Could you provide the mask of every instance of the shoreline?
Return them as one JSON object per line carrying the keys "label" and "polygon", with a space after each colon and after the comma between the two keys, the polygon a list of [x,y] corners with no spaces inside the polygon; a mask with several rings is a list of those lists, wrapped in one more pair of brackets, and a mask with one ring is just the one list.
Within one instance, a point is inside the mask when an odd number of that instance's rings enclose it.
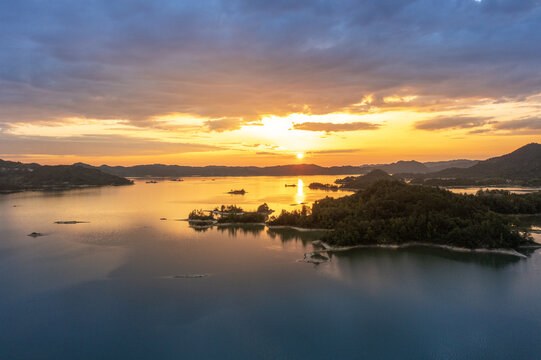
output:
{"label": "shoreline", "polygon": [[[471,253],[483,253],[507,255],[526,259],[529,257],[513,249],[508,249],[500,248],[496,249],[476,248],[473,249],[449,245],[415,242],[403,244],[380,244],[358,245],[343,247],[335,247],[319,240],[311,243],[312,245],[321,246],[325,249],[315,250],[311,253],[334,252],[340,252],[354,249],[369,248],[399,249],[411,247],[427,247],[438,248],[456,252]],[[536,249],[541,248],[541,245],[538,246],[534,245],[529,245],[522,248],[534,248]]]}
{"label": "shoreline", "polygon": [[287,228],[295,230],[301,232],[320,231],[326,231],[326,232],[330,231],[334,231],[334,229],[330,229],[312,228],[305,228],[287,225],[270,225],[266,224],[266,226],[270,229],[287,229]]}
{"label": "shoreline", "polygon": [[95,185],[90,184],[78,185],[52,185],[48,186],[34,187],[15,189],[8,189],[0,190],[0,195],[6,195],[25,192],[45,192],[64,191],[84,189],[97,188],[107,187],[128,186],[134,185],[134,183],[129,184],[117,184]]}

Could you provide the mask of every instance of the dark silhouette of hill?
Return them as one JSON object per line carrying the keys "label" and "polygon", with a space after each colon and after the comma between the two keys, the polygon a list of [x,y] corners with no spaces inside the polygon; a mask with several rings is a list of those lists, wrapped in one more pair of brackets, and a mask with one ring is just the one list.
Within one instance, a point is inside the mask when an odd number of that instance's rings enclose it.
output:
{"label": "dark silhouette of hill", "polygon": [[521,179],[526,179],[541,178],[541,144],[531,143],[520,148],[508,154],[482,161],[471,167],[467,168],[449,168],[426,175],[432,178],[501,178],[514,180]]}
{"label": "dark silhouette of hill", "polygon": [[0,191],[13,191],[37,189],[66,188],[85,186],[124,185],[133,184],[130,180],[117,176],[105,173],[97,169],[72,165],[43,166],[35,163],[27,164],[0,160]]}
{"label": "dark silhouette of hill", "polygon": [[362,189],[367,187],[379,181],[384,180],[392,180],[393,177],[384,171],[379,169],[375,169],[365,175],[353,177],[352,176],[342,179],[336,180],[336,183],[341,184],[341,188],[356,189]]}
{"label": "dark silhouette of hill", "polygon": [[143,177],[147,176],[160,177],[207,176],[205,177],[222,176],[286,176],[309,175],[351,175],[366,174],[375,169],[380,169],[390,174],[403,173],[408,173],[421,174],[429,172],[430,168],[419,162],[415,161],[400,161],[390,164],[384,164],[353,166],[339,166],[325,167],[312,164],[300,164],[262,167],[252,166],[205,166],[201,167],[157,164],[129,166],[130,167],[101,165],[97,167],[82,163],[73,164],[80,167],[93,168],[98,169],[106,173],[124,177]]}
{"label": "dark silhouette of hill", "polygon": [[402,160],[394,163],[388,164],[369,165],[370,169],[378,169],[390,174],[402,173],[406,172],[413,173],[426,173],[431,170],[424,164],[420,162],[414,160],[408,161],[404,161]]}
{"label": "dark silhouette of hill", "polygon": [[428,162],[422,163],[427,167],[430,172],[435,172],[443,170],[449,168],[466,168],[471,167],[479,163],[479,160],[457,159],[458,160],[440,161],[432,162]]}

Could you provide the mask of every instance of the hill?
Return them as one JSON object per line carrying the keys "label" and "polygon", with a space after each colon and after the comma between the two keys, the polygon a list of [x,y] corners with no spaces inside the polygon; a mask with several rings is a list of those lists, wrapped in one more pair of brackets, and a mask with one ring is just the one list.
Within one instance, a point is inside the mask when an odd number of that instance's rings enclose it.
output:
{"label": "hill", "polygon": [[474,184],[485,185],[507,183],[513,182],[525,185],[537,185],[541,184],[541,144],[531,143],[520,148],[508,154],[478,162],[477,164],[468,168],[450,168],[435,172],[428,173],[423,176],[416,176],[416,182],[421,182],[428,183],[432,185],[467,185]]}
{"label": "hill", "polygon": [[379,169],[391,174],[402,173],[423,174],[429,172],[430,168],[419,162],[415,161],[400,161],[390,164],[365,165],[355,166],[335,166],[327,167],[311,164],[298,164],[274,166],[263,167],[251,166],[205,166],[201,167],[193,166],[170,165],[158,164],[127,166],[129,167],[102,165],[98,167],[82,163],[76,163],[75,166],[97,169],[109,174],[125,177],[173,177],[196,176],[214,177],[225,176],[287,176],[310,175],[354,175],[365,174],[375,169]]}
{"label": "hill", "polygon": [[284,211],[277,217],[272,218],[268,225],[295,226],[335,230],[323,236],[322,240],[335,246],[378,245],[398,245],[412,243],[420,243],[441,246],[455,246],[473,249],[483,248],[488,249],[517,249],[523,245],[533,245],[533,241],[526,235],[519,232],[513,218],[496,213],[497,209],[504,209],[508,212],[522,211],[520,207],[506,207],[519,199],[526,204],[535,205],[530,207],[534,211],[541,206],[541,199],[538,195],[534,198],[521,195],[499,194],[480,194],[475,196],[453,193],[443,189],[425,186],[409,185],[396,181],[380,181],[352,195],[334,199],[329,197],[316,201],[312,206],[290,212]]}
{"label": "hill", "polygon": [[348,177],[341,179],[336,180],[336,184],[341,184],[341,188],[354,189],[362,189],[367,187],[378,181],[383,180],[391,180],[394,178],[383,170],[377,169],[372,171],[365,175],[353,177]]}
{"label": "hill", "polygon": [[389,174],[404,173],[426,173],[431,170],[424,164],[420,162],[414,160],[408,161],[404,161],[402,160],[397,162],[389,164],[368,165],[367,167],[371,169],[376,169],[384,171]]}
{"label": "hill", "polygon": [[64,189],[87,186],[126,185],[133,184],[130,180],[103,172],[97,169],[71,165],[43,166],[35,163],[29,164],[0,160],[0,191],[5,192],[28,190],[59,189]]}
{"label": "hill", "polygon": [[422,163],[428,168],[428,172],[435,172],[450,168],[468,168],[473,166],[480,162],[478,160],[456,159],[458,160],[440,161],[432,162],[428,162]]}

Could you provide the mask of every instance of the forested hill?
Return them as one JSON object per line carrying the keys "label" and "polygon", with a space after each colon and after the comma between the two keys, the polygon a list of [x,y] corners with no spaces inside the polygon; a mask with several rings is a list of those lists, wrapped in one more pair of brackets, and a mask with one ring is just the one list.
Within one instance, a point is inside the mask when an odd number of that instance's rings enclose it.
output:
{"label": "forested hill", "polygon": [[520,148],[508,154],[482,161],[471,167],[467,168],[451,168],[428,174],[433,178],[494,178],[517,179],[526,179],[541,178],[541,144],[535,143],[531,143]]}
{"label": "forested hill", "polygon": [[284,211],[269,221],[269,225],[292,226],[335,230],[322,237],[328,244],[342,246],[384,244],[428,243],[438,245],[448,245],[469,248],[508,248],[517,249],[523,245],[532,245],[533,241],[526,235],[519,232],[514,218],[496,213],[512,214],[522,212],[536,213],[541,210],[541,193],[520,195],[503,192],[482,192],[477,195],[456,194],[440,188],[405,184],[397,181],[381,180],[354,194],[336,199],[328,197],[317,201],[310,208],[306,207],[290,212]]}
{"label": "forested hill", "polygon": [[130,180],[117,176],[105,173],[97,169],[80,167],[80,166],[69,165],[43,166],[35,163],[27,164],[0,160],[0,191],[9,191],[32,190],[62,188],[67,188],[87,186],[124,185],[133,184]]}

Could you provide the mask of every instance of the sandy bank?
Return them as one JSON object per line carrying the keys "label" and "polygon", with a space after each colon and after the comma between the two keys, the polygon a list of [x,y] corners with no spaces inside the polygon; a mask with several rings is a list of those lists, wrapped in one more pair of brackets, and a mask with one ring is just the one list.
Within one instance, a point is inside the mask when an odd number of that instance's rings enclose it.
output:
{"label": "sandy bank", "polygon": [[319,250],[314,250],[314,253],[329,252],[336,252],[345,251],[362,248],[375,248],[396,249],[412,247],[426,247],[439,248],[456,252],[473,253],[482,253],[499,254],[513,256],[521,258],[527,258],[527,256],[513,249],[489,249],[483,248],[473,249],[454,246],[428,243],[414,242],[403,244],[383,244],[361,245],[342,247],[335,247],[321,241],[315,241],[312,245],[324,248]]}

